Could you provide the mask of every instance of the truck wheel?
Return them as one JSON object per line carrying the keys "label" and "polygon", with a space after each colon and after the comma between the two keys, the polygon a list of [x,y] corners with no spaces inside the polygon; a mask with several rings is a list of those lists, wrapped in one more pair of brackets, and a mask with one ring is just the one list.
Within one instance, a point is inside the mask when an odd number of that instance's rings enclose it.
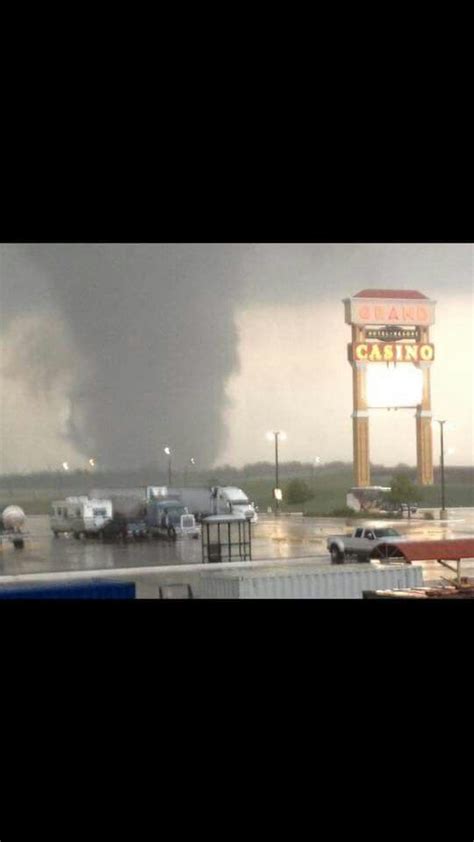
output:
{"label": "truck wheel", "polygon": [[176,531],[174,527],[173,526],[169,526],[171,527],[168,527],[168,536],[170,539],[171,540],[175,540],[176,538]]}
{"label": "truck wheel", "polygon": [[340,564],[344,563],[344,555],[339,549],[336,545],[332,545],[330,549],[331,559],[331,564]]}
{"label": "truck wheel", "polygon": [[80,536],[81,537],[79,533],[78,532],[74,532],[73,534],[75,539],[78,540],[80,540]]}
{"label": "truck wheel", "polygon": [[22,539],[17,539],[13,540],[13,545],[15,549],[20,549],[24,548],[24,540]]}
{"label": "truck wheel", "polygon": [[376,548],[372,553],[372,557],[377,560],[384,561],[392,560],[396,559],[400,561],[404,561],[405,560],[398,548],[389,546],[390,545],[385,545],[380,548]]}
{"label": "truck wheel", "polygon": [[57,538],[59,537],[59,533],[57,531],[53,531],[54,538],[58,539]]}

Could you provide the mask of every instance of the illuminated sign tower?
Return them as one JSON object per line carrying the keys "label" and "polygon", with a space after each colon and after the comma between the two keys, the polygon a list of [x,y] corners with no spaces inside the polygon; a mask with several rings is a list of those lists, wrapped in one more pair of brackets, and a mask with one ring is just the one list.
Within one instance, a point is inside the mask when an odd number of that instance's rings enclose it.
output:
{"label": "illuminated sign tower", "polygon": [[353,370],[353,453],[355,486],[362,487],[370,486],[369,411],[372,406],[383,406],[387,408],[409,408],[410,404],[396,399],[396,390],[381,403],[377,403],[373,395],[368,395],[368,380],[378,381],[380,393],[382,381],[380,375],[389,383],[400,382],[399,374],[414,375],[411,407],[416,409],[417,479],[420,485],[433,485],[430,368],[434,358],[434,346],[430,343],[429,328],[435,321],[435,303],[420,292],[409,290],[381,290],[367,289],[344,301],[346,322],[352,328],[352,342],[348,347],[348,357]]}

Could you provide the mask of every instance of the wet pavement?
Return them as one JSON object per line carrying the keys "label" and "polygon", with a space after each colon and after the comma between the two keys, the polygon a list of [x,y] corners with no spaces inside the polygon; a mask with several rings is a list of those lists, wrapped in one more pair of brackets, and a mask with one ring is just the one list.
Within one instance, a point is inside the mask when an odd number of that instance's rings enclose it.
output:
{"label": "wet pavement", "polygon": [[[29,516],[27,526],[30,533],[23,550],[15,550],[10,544],[0,545],[0,583],[2,575],[13,575],[52,572],[108,570],[141,567],[199,564],[202,560],[200,540],[182,539],[172,543],[161,541],[146,541],[142,543],[104,543],[90,539],[78,541],[71,537],[61,536],[55,540],[50,530],[48,516]],[[300,516],[282,516],[261,515],[258,523],[252,526],[252,560],[314,559],[317,564],[330,564],[326,541],[328,535],[350,533],[354,526],[342,518],[304,518]],[[400,521],[377,521],[377,526],[390,525],[416,540],[474,537],[474,508],[448,509],[448,521],[415,519]],[[423,564],[425,581],[438,581],[442,575],[451,578],[453,574],[443,569],[435,562],[427,562]],[[463,575],[474,576],[474,559],[462,564]],[[354,525],[363,526],[367,521],[358,521]]]}

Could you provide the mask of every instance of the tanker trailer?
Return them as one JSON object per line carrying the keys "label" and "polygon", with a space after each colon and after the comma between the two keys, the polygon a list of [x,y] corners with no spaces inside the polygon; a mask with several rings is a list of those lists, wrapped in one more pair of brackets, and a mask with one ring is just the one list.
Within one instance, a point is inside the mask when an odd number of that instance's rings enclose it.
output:
{"label": "tanker trailer", "polygon": [[24,539],[26,535],[23,529],[26,521],[26,517],[24,511],[18,506],[14,505],[10,505],[3,510],[0,520],[0,539],[2,543],[6,540],[12,542],[15,549],[20,549],[24,547]]}

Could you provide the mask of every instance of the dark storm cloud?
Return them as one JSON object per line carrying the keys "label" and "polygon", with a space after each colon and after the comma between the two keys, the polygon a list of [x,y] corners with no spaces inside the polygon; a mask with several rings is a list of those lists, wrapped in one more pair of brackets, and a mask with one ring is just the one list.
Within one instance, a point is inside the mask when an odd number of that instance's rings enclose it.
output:
{"label": "dark storm cloud", "polygon": [[[171,446],[182,465],[191,455],[208,465],[223,450],[225,434],[223,412],[226,407],[225,390],[229,377],[237,371],[239,347],[234,318],[241,312],[277,307],[284,308],[280,331],[284,340],[286,318],[294,318],[295,306],[322,305],[315,317],[315,337],[322,326],[340,326],[341,366],[346,338],[341,299],[368,287],[415,288],[439,299],[439,322],[442,327],[444,308],[458,296],[461,310],[472,310],[472,253],[470,245],[416,244],[194,244],[160,245],[47,244],[2,247],[1,288],[4,335],[14,339],[9,377],[45,389],[53,382],[58,370],[63,371],[61,392],[70,440],[84,456],[95,455],[104,466],[135,466],[162,462],[164,445]],[[259,335],[249,341],[263,350],[253,362],[258,375],[258,399],[276,416],[279,397],[265,391],[266,372],[272,364],[274,346]],[[34,321],[17,325],[15,319],[26,314],[45,323],[48,317],[65,323],[64,344],[51,331],[50,346],[34,333]],[[312,385],[319,395],[333,395],[332,383],[325,381],[325,367],[315,363]],[[245,399],[243,382],[240,409],[241,426],[252,429],[252,405]],[[232,444],[231,461],[247,459],[249,449]],[[295,399],[304,407],[310,393],[307,388]],[[302,358],[315,349],[301,349]]]}
{"label": "dark storm cloud", "polygon": [[193,455],[202,463],[210,463],[223,441],[222,413],[226,378],[237,366],[236,341],[233,313],[235,292],[238,285],[239,247],[212,245],[150,245],[44,244],[23,246],[23,253],[42,278],[47,278],[54,289],[57,303],[73,332],[73,338],[91,373],[72,394],[71,436],[80,450],[92,447],[102,464],[117,466],[156,464],[164,445],[170,445],[183,461]]}

